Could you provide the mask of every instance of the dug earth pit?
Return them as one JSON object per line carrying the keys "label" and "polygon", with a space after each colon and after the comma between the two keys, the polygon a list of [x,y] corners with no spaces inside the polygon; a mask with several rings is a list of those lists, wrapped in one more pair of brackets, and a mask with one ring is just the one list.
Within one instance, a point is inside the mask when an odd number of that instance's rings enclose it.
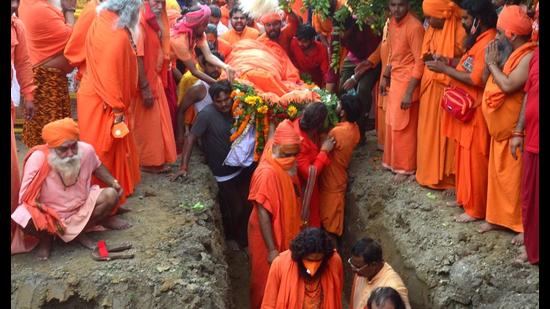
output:
{"label": "dug earth pit", "polygon": [[[355,152],[350,166],[350,185],[345,219],[344,258],[349,257],[349,250],[358,239],[367,235],[381,242],[385,259],[401,276],[408,288],[410,301],[413,308],[539,308],[539,268],[528,264],[518,265],[511,262],[520,254],[519,248],[509,244],[514,234],[504,231],[492,231],[481,235],[475,230],[481,221],[466,224],[453,222],[453,217],[462,212],[462,208],[445,206],[448,199],[439,192],[421,187],[415,182],[392,185],[391,180],[393,174],[381,167],[382,152],[375,149],[375,138],[371,130],[366,146],[359,147]],[[346,276],[346,297],[349,297],[352,276],[348,266]]]}
{"label": "dug earth pit", "polygon": [[[183,183],[170,182],[166,175],[154,175],[142,172],[142,180],[133,196],[128,199],[125,207],[132,211],[121,215],[134,226],[124,231],[93,232],[89,234],[94,240],[104,239],[108,245],[131,241],[133,248],[127,253],[135,253],[134,259],[99,262],[92,259],[91,251],[75,243],[66,244],[58,240],[54,242],[50,258],[46,261],[38,261],[34,252],[12,256],[11,263],[11,308],[229,308],[231,302],[227,265],[224,253],[225,244],[221,227],[221,218],[216,201],[217,187],[209,169],[202,163],[202,159],[197,150],[192,157],[190,173]],[[24,152],[19,151],[19,158],[23,158]]]}

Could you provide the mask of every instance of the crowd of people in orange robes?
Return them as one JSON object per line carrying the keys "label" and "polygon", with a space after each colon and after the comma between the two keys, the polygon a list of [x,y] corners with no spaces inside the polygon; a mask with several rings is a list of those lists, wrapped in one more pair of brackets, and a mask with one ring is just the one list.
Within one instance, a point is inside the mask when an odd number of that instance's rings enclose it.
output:
{"label": "crowd of people in orange robes", "polygon": [[[393,173],[392,185],[413,182],[456,198],[449,205],[465,209],[455,220],[463,223],[485,220],[477,229],[481,233],[503,228],[517,233],[511,243],[523,247],[517,261],[538,264],[539,245],[538,40],[538,0],[531,8],[514,1],[469,0],[423,0],[423,21],[413,13],[408,0],[388,0],[388,18],[381,35],[368,26],[359,27],[354,13],[345,20],[342,33],[333,36],[333,20],[302,9],[302,0],[293,1],[294,10],[270,12],[254,20],[235,1],[117,0],[89,0],[75,19],[76,0],[61,1],[35,0],[12,0],[12,83],[19,83],[21,98],[12,103],[12,211],[17,208],[20,182],[14,133],[15,105],[20,100],[25,111],[23,142],[29,147],[45,144],[41,130],[50,122],[71,116],[67,74],[75,70],[79,140],[93,146],[98,159],[116,180],[117,192],[124,192],[108,215],[116,217],[141,180],[141,173],[168,173],[181,154],[180,166],[169,178],[174,181],[187,176],[192,149],[198,144],[218,185],[222,217],[228,248],[247,252],[251,263],[250,300],[251,308],[342,308],[343,264],[340,256],[350,161],[355,148],[368,142],[366,132],[375,128],[377,148],[383,152],[382,166]],[[260,159],[255,162],[249,155],[250,145],[233,146],[232,82],[237,78],[270,95],[280,97],[306,80],[339,96],[336,112],[340,121],[333,127],[327,126],[328,108],[321,102],[309,103],[297,118],[276,123]],[[394,308],[409,308],[408,291],[398,274],[383,259],[381,245],[367,236],[356,243],[347,262],[355,274],[350,301],[351,308],[381,308],[390,301]],[[337,69],[329,66],[335,39],[340,41],[343,57]],[[345,1],[330,0],[331,13],[345,6]],[[102,179],[93,177],[91,184],[109,187]]]}

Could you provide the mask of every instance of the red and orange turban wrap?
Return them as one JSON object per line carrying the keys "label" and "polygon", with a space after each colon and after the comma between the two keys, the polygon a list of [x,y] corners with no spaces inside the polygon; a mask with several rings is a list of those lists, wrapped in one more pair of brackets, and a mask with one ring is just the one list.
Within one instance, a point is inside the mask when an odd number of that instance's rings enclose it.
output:
{"label": "red and orange turban wrap", "polygon": [[513,34],[520,35],[527,35],[531,34],[532,30],[532,20],[528,16],[524,9],[517,5],[506,5],[501,12],[498,18],[497,27],[505,32],[506,37],[510,38]]}
{"label": "red and orange turban wrap", "polygon": [[285,119],[280,123],[275,130],[273,137],[273,144],[281,146],[281,150],[284,152],[293,152],[298,151],[302,140],[301,136],[298,133],[294,128],[292,123],[289,119]]}
{"label": "red and orange turban wrap", "polygon": [[175,35],[183,33],[188,33],[190,36],[190,42],[194,41],[193,40],[193,29],[204,23],[209,21],[211,13],[209,6],[205,5],[199,5],[199,10],[195,11],[188,12],[182,17],[180,21],[177,21],[175,25],[174,25],[171,30],[172,35]]}
{"label": "red and orange turban wrap", "polygon": [[54,148],[61,146],[65,142],[71,140],[79,140],[79,129],[77,123],[73,119],[69,118],[65,118],[63,119],[57,120],[49,123],[43,127],[42,132],[42,137],[43,139],[49,147]]}
{"label": "red and orange turban wrap", "polygon": [[276,12],[272,12],[264,14],[260,19],[260,22],[264,25],[267,23],[272,23],[278,21],[282,21],[284,17],[284,13],[282,12],[274,11]]}

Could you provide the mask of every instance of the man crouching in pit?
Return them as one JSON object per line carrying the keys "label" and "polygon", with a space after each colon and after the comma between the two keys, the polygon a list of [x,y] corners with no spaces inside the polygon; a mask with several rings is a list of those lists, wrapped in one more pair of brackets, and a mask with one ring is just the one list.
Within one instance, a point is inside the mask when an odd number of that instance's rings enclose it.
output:
{"label": "man crouching in pit", "polygon": [[[13,221],[18,224],[12,230],[11,254],[28,252],[38,245],[37,254],[40,260],[45,260],[49,257],[53,236],[57,236],[65,242],[76,240],[89,249],[95,249],[95,243],[85,234],[86,230],[99,224],[111,229],[124,229],[130,227],[130,223],[109,214],[124,191],[118,182],[99,160],[93,147],[89,144],[79,141],[79,130],[75,121],[69,117],[48,123],[42,130],[42,138],[47,143],[30,149],[24,160],[22,181],[19,196],[19,205],[11,215]],[[111,187],[101,188],[96,185],[91,185],[92,175]]]}

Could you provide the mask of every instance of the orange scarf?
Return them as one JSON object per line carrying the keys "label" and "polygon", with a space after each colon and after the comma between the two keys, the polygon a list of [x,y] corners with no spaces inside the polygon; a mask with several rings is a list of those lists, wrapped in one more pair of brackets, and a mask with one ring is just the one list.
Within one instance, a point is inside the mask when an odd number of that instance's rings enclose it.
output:
{"label": "orange scarf", "polygon": [[41,231],[44,230],[52,234],[58,233],[63,234],[65,228],[63,224],[60,220],[59,216],[56,212],[45,205],[38,202],[37,200],[40,195],[42,185],[49,174],[50,168],[47,159],[49,151],[47,145],[39,145],[32,148],[26,155],[23,162],[23,166],[25,166],[28,159],[34,151],[43,151],[46,160],[36,175],[30,183],[24,194],[22,195],[21,200],[22,203],[30,213],[34,225],[37,231]]}
{"label": "orange scarf", "polygon": [[[489,131],[494,138],[499,141],[509,138],[514,127],[515,127],[520,110],[524,93],[521,89],[512,94],[507,94],[503,92],[495,81],[491,74],[487,81],[482,101],[483,107],[483,112],[486,119]],[[528,42],[517,49],[510,55],[503,68],[503,73],[508,76],[519,64],[520,62],[527,53],[531,52],[536,48],[537,44],[533,42]],[[506,108],[501,108],[507,101],[514,101],[519,104],[506,104]]]}
{"label": "orange scarf", "polygon": [[[291,176],[281,168],[272,155],[263,157],[276,173],[278,181],[280,185],[275,188],[264,188],[270,191],[279,191],[277,195],[285,197],[279,202],[279,224],[274,224],[274,234],[277,244],[276,243],[277,248],[284,250],[289,249],[291,240],[299,233],[301,225],[301,220],[300,216],[301,206],[299,200],[295,195],[295,190],[301,190],[297,176]],[[279,240],[276,235],[281,235]],[[301,195],[300,191],[296,194]]]}
{"label": "orange scarf", "polygon": [[[453,2],[449,0],[424,0],[423,7],[424,14],[437,18],[445,18],[444,29],[436,29],[430,26],[425,32],[422,50],[422,55],[428,53],[446,57],[451,59],[455,57],[455,52],[456,46],[461,44],[465,35],[465,32],[461,24],[461,9]],[[437,73],[427,70],[426,71],[434,74],[432,78],[447,86],[451,79],[448,75],[441,73]]]}

